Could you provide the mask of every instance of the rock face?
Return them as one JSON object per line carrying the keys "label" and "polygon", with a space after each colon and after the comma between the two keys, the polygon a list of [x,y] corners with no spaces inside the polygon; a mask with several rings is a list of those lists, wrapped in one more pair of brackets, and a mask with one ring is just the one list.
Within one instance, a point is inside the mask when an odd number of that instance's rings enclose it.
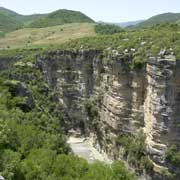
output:
{"label": "rock face", "polygon": [[149,152],[153,161],[159,164],[164,165],[165,161],[164,160],[164,153],[166,149],[166,145],[171,144],[175,144],[179,145],[180,141],[180,132],[178,126],[179,122],[180,110],[179,102],[180,84],[180,75],[179,71],[180,65],[179,61],[176,61],[174,57],[170,56],[166,56],[164,59],[158,58],[149,58],[146,69],[147,73],[146,77],[148,82],[147,91],[144,108],[145,108],[144,115],[145,127],[144,129],[147,135],[147,143]]}
{"label": "rock face", "polygon": [[[119,158],[119,153],[116,147],[116,138],[121,134],[135,134],[143,129],[147,137],[146,141],[148,151],[152,160],[157,164],[165,166],[165,152],[167,145],[172,143],[179,144],[180,140],[180,130],[178,126],[180,114],[180,62],[175,60],[175,57],[171,56],[160,58],[149,57],[145,66],[139,69],[131,69],[129,65],[132,60],[130,56],[113,55],[103,56],[100,51],[92,50],[86,51],[63,51],[49,52],[46,57],[37,57],[37,65],[42,71],[49,85],[54,91],[58,100],[61,104],[66,115],[66,119],[69,129],[81,129],[83,133],[89,134],[93,134],[96,148],[106,153],[113,159]],[[84,102],[90,99],[94,100],[96,108],[98,109],[99,116],[96,120],[96,128],[93,128],[93,123],[84,108]]]}
{"label": "rock face", "polygon": [[67,120],[66,118],[67,125],[69,129],[73,128],[76,129],[80,128],[82,130],[87,131],[89,130],[88,125],[88,118],[83,108],[83,101],[93,95],[94,79],[94,63],[99,53],[98,51],[84,51],[76,52],[64,51],[50,52],[46,58],[44,59],[37,57],[37,66],[43,71],[45,79],[46,79],[49,85],[54,91],[59,102],[62,104],[64,113],[65,113]]}

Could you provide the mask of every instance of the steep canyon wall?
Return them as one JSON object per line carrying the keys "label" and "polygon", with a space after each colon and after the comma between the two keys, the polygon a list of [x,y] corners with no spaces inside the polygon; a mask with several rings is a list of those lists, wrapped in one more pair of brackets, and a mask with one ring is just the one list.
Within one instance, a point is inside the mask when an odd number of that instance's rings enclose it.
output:
{"label": "steep canyon wall", "polygon": [[[116,138],[121,134],[135,134],[142,130],[145,132],[146,136],[147,149],[152,160],[159,165],[165,165],[165,152],[167,145],[175,143],[179,146],[180,140],[180,130],[179,126],[180,120],[180,62],[176,60],[174,56],[156,57],[148,57],[146,65],[141,68],[133,69],[129,66],[132,60],[130,56],[113,55],[113,53],[107,56],[103,56],[101,51],[93,50],[82,51],[61,51],[49,52],[45,57],[37,56],[37,66],[41,69],[48,84],[53,89],[65,115],[65,121],[67,129],[81,129],[82,133],[89,135],[93,135],[95,146],[109,155],[113,159],[119,158],[120,154],[116,146]],[[93,127],[91,120],[83,105],[86,100],[92,100],[98,110],[98,118],[96,118],[96,128]]]}

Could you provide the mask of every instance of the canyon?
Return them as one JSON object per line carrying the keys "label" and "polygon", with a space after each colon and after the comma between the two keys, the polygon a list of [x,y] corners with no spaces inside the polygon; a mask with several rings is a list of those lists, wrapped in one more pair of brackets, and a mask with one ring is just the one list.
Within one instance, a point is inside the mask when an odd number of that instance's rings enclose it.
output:
{"label": "canyon", "polygon": [[[180,137],[179,122],[180,108],[180,61],[176,60],[175,56],[171,55],[167,55],[155,57],[147,57],[147,62],[141,67],[131,68],[132,57],[127,54],[121,55],[114,51],[105,56],[101,51],[93,50],[81,50],[77,51],[55,51],[49,52],[44,56],[36,56],[36,65],[43,73],[45,79],[55,94],[56,101],[61,104],[61,109],[65,115],[64,126],[67,132],[72,130],[76,131],[80,131],[83,136],[92,138],[94,147],[100,152],[106,154],[112,160],[122,159],[121,155],[122,149],[117,144],[117,138],[122,135],[135,135],[142,131],[146,136],[146,145],[148,154],[156,169],[166,168],[168,165],[165,159],[165,153],[168,145],[175,144],[179,147]],[[93,115],[89,113],[86,107],[87,102],[95,109]]]}

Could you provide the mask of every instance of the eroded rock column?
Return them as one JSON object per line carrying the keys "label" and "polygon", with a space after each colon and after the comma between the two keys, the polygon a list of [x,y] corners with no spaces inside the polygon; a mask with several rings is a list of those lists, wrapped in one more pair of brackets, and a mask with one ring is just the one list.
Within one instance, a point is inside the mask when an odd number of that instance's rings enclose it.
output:
{"label": "eroded rock column", "polygon": [[173,114],[174,98],[175,100],[174,92],[176,85],[174,82],[175,68],[176,62],[174,56],[167,56],[164,58],[150,58],[148,59],[146,71],[147,75],[147,88],[146,86],[147,92],[144,107],[144,116],[145,126],[144,130],[147,136],[147,141],[148,151],[152,160],[156,163],[160,165],[164,165],[165,161],[165,151],[169,141],[170,133],[171,128],[170,127],[173,121],[174,121]]}

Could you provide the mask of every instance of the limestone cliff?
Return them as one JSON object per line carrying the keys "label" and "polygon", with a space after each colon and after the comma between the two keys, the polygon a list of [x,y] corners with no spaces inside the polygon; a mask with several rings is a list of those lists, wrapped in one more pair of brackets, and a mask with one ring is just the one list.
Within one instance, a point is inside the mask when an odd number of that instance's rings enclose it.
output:
{"label": "limestone cliff", "polygon": [[[133,69],[130,66],[132,59],[128,54],[120,55],[113,53],[106,55],[102,55],[102,52],[94,50],[62,51],[49,52],[45,57],[37,56],[37,65],[42,71],[49,85],[55,92],[58,102],[62,104],[62,108],[66,115],[65,123],[69,129],[81,129],[82,133],[93,136],[96,148],[108,154],[113,159],[118,159],[120,156],[120,151],[117,147],[116,142],[116,138],[121,134],[135,134],[143,129],[146,135],[147,149],[152,160],[156,165],[166,166],[165,153],[167,145],[174,143],[178,145],[180,141],[180,131],[178,127],[180,112],[180,62],[176,60],[174,56],[156,57],[147,57],[147,64],[141,68]],[[98,110],[98,116],[95,123],[92,119],[85,110],[84,106],[84,102],[91,99]],[[96,123],[96,128],[92,125]]]}

